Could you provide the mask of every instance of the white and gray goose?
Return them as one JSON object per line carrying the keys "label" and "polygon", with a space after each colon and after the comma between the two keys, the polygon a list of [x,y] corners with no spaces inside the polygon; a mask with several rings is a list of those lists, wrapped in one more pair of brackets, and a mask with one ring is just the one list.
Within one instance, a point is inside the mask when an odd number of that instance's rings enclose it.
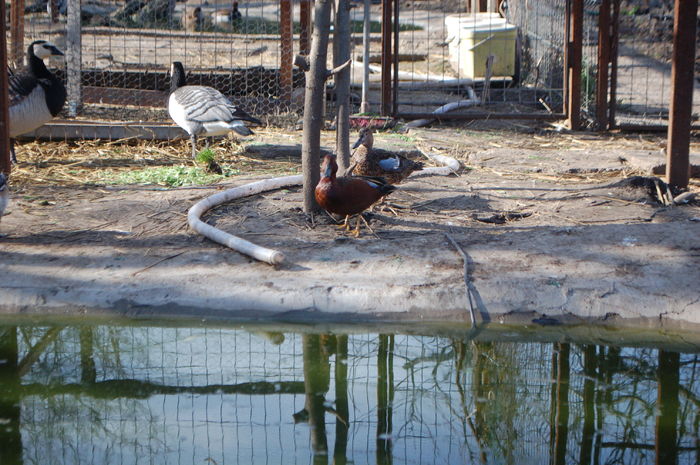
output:
{"label": "white and gray goose", "polygon": [[224,135],[233,131],[243,136],[252,135],[252,131],[246,126],[245,122],[261,125],[261,121],[246,112],[232,103],[220,92],[212,87],[195,85],[187,85],[184,68],[181,62],[173,62],[171,69],[171,83],[168,101],[168,110],[173,121],[190,135],[193,159],[197,155],[196,144],[197,135],[207,137]]}
{"label": "white and gray goose", "polygon": [[38,40],[31,43],[27,50],[27,65],[23,69],[9,73],[9,97],[10,101],[9,114],[10,149],[12,161],[16,164],[17,160],[14,149],[14,137],[34,130],[50,120],[61,112],[66,99],[66,90],[63,82],[46,68],[43,59],[53,55],[58,56],[64,55],[56,46],[44,40]]}

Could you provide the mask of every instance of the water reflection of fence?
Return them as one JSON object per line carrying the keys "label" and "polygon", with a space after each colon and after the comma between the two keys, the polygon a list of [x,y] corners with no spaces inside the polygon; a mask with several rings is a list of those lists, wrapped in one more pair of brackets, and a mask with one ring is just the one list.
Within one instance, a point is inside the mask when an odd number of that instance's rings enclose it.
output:
{"label": "water reflection of fence", "polygon": [[446,338],[397,335],[302,335],[225,329],[86,326],[75,328],[0,327],[0,463],[195,463],[207,460],[222,463],[308,463],[312,453],[314,463],[345,463],[460,463],[478,461],[493,463],[646,463],[654,457],[661,463],[696,463],[700,391],[698,355],[651,349],[562,344],[474,342]]}

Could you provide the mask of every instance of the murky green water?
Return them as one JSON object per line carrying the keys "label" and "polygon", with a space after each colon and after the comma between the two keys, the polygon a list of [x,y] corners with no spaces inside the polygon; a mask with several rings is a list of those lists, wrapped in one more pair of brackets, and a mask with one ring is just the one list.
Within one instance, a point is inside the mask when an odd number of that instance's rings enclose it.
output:
{"label": "murky green water", "polygon": [[700,358],[691,350],[685,353],[653,348],[564,343],[471,341],[463,337],[435,337],[395,334],[320,335],[316,334],[254,332],[236,328],[192,328],[116,326],[0,326],[0,465],[13,464],[453,464],[474,463],[497,464],[700,464]]}

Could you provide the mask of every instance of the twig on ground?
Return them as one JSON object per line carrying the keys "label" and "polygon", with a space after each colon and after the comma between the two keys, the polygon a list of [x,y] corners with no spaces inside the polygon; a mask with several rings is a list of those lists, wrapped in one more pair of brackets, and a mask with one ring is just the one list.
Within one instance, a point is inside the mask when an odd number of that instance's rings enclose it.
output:
{"label": "twig on ground", "polygon": [[502,212],[486,216],[481,216],[475,215],[474,218],[475,220],[486,223],[499,224],[503,224],[509,221],[521,219],[526,218],[533,214],[530,212]]}
{"label": "twig on ground", "polygon": [[472,328],[476,327],[476,321],[475,312],[472,300],[471,295],[469,284],[469,278],[468,257],[462,248],[449,233],[444,233],[445,236],[457,250],[463,259],[464,273],[465,291],[468,303],[469,303],[470,316]]}
{"label": "twig on ground", "polygon": [[131,275],[132,277],[156,266],[161,263],[170,259],[175,258],[185,253],[185,251],[183,251],[176,254],[163,258],[148,266],[142,269],[135,272]]}

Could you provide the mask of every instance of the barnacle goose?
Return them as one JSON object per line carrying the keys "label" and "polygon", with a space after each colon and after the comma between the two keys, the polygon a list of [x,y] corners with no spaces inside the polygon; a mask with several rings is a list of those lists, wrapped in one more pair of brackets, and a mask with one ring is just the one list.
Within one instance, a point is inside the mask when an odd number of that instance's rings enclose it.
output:
{"label": "barnacle goose", "polygon": [[9,190],[7,184],[7,178],[5,174],[0,172],[0,218],[2,217],[9,201]]}
{"label": "barnacle goose", "polygon": [[9,118],[10,147],[12,162],[17,163],[14,147],[14,137],[34,130],[53,118],[61,111],[66,99],[66,90],[63,82],[49,71],[42,60],[52,55],[64,55],[56,46],[44,40],[38,40],[31,43],[27,50],[27,67],[13,73],[9,73],[9,97],[10,101]]}
{"label": "barnacle goose", "polygon": [[168,102],[168,110],[171,117],[177,125],[184,129],[190,136],[193,159],[197,155],[196,142],[197,135],[206,137],[224,135],[232,131],[244,136],[254,134],[245,124],[246,121],[260,125],[261,121],[253,117],[232,103],[216,89],[207,86],[187,85],[183,65],[179,62],[173,62],[171,69],[171,84]]}
{"label": "barnacle goose", "polygon": [[242,19],[242,15],[239,10],[239,6],[238,1],[233,0],[232,9],[224,9],[216,10],[211,14],[212,22],[216,25],[229,25]]}

